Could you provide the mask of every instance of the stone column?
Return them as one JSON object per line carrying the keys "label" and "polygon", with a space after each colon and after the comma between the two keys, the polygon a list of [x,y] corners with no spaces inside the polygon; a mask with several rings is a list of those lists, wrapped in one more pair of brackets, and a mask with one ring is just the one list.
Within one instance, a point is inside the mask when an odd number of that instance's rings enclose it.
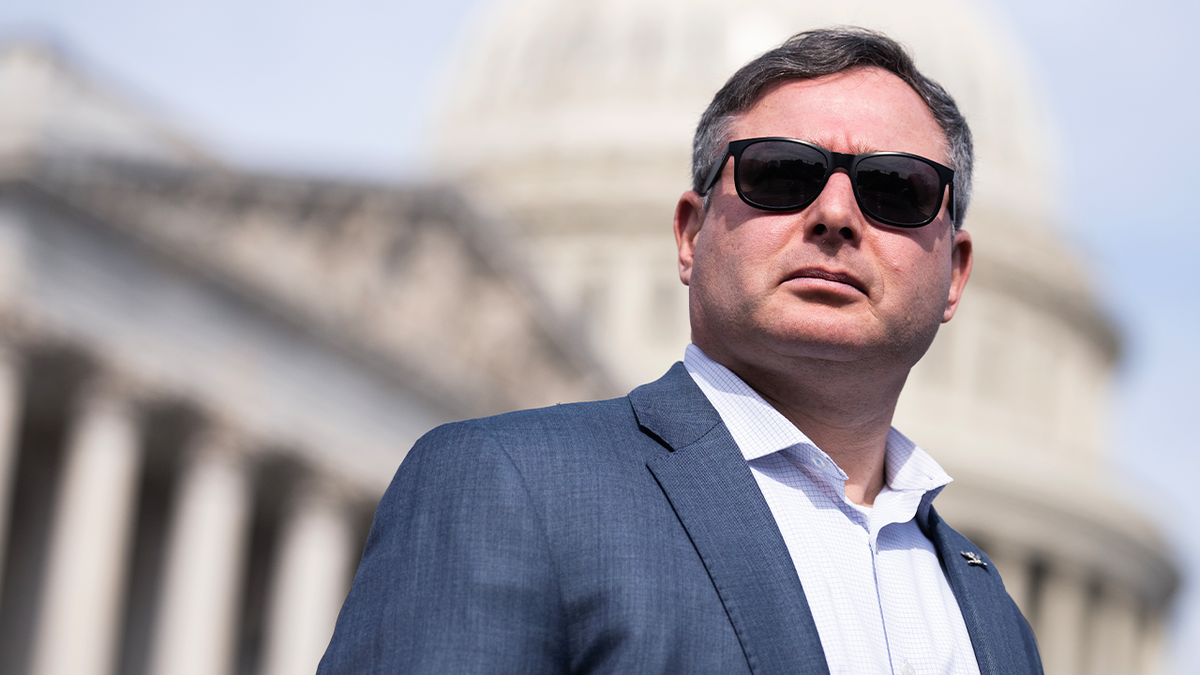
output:
{"label": "stone column", "polygon": [[348,590],[351,567],[355,560],[354,541],[351,524],[345,513],[329,495],[304,489],[284,523],[270,599],[263,674],[268,675],[312,675],[331,637],[337,614]]}
{"label": "stone column", "polygon": [[1038,620],[1038,640],[1046,675],[1083,675],[1083,660],[1087,625],[1086,614],[1088,609],[1089,597],[1085,570],[1066,569],[1059,561],[1051,562],[1043,589]]}
{"label": "stone column", "polygon": [[237,624],[238,596],[251,500],[250,481],[229,440],[210,433],[197,438],[190,450],[171,518],[165,563],[164,582],[150,657],[150,675],[222,675],[232,671]]}
{"label": "stone column", "polygon": [[1092,662],[1088,672],[1098,675],[1124,675],[1136,672],[1138,656],[1137,651],[1139,639],[1139,610],[1135,598],[1121,587],[1109,586],[1104,589],[1096,609],[1093,648],[1090,655]]}
{"label": "stone column", "polygon": [[108,675],[115,668],[116,640],[121,623],[120,616],[141,461],[141,452],[138,423],[128,402],[113,390],[92,388],[83,394],[68,440],[57,504],[52,526],[44,595],[33,648],[32,674],[37,675]]}
{"label": "stone column", "polygon": [[16,356],[8,345],[0,346],[0,580],[4,574],[4,564],[7,552],[5,547],[8,540],[10,512],[12,507],[14,481],[19,451],[18,438],[22,407],[22,373]]}
{"label": "stone column", "polygon": [[1161,608],[1148,610],[1144,616],[1140,641],[1138,645],[1138,668],[1136,672],[1142,675],[1159,675],[1164,671],[1163,656],[1165,644],[1166,622],[1165,611]]}

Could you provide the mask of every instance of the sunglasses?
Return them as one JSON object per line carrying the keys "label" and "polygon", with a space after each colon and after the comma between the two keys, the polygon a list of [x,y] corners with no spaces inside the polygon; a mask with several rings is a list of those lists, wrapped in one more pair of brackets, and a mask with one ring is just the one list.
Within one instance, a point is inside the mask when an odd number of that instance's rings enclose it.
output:
{"label": "sunglasses", "polygon": [[864,214],[879,222],[896,227],[914,228],[929,224],[939,213],[947,184],[951,188],[950,217],[954,220],[953,187],[954,170],[920,156],[901,152],[878,152],[855,155],[832,152],[809,142],[789,138],[769,137],[731,141],[703,184],[702,195],[706,195],[719,178],[729,156],[734,157],[734,180],[737,193],[745,204],[767,211],[793,211],[806,207],[818,197],[835,169],[845,169],[849,174],[858,206]]}

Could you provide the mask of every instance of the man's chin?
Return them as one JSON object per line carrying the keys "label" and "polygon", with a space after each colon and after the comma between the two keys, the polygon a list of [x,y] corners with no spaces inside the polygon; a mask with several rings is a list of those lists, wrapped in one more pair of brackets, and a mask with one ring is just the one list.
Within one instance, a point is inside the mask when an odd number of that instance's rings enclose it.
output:
{"label": "man's chin", "polygon": [[836,360],[848,360],[881,347],[885,341],[877,326],[872,324],[873,316],[862,316],[863,312],[834,308],[813,308],[792,320],[776,321],[764,332],[770,340],[785,350],[823,355]]}
{"label": "man's chin", "polygon": [[802,330],[774,331],[759,335],[755,341],[747,340],[731,345],[732,351],[741,353],[738,359],[748,362],[758,361],[760,367],[789,368],[788,361],[798,366],[803,362],[855,363],[876,359],[880,352],[880,341],[868,339],[862,332],[845,334],[820,328]]}

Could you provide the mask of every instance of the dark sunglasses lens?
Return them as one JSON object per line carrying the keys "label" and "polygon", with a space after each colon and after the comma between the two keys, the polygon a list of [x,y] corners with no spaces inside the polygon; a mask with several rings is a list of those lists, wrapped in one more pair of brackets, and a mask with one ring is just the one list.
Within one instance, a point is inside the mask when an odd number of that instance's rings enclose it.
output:
{"label": "dark sunglasses lens", "polygon": [[941,183],[936,169],[927,163],[913,158],[887,155],[864,158],[858,163],[856,171],[858,193],[861,206],[866,213],[882,221],[897,225],[916,225],[926,222],[935,215],[941,201]]}
{"label": "dark sunglasses lens", "polygon": [[736,180],[743,197],[758,206],[779,209],[799,208],[811,202],[821,192],[828,169],[826,158],[818,150],[801,144],[783,141],[765,141],[750,145],[744,149],[738,162]]}

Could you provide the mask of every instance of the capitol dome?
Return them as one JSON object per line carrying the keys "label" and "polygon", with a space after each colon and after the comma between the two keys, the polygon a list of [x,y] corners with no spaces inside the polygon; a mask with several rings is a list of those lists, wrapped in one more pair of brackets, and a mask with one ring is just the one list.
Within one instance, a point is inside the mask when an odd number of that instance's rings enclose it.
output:
{"label": "capitol dome", "polygon": [[[870,27],[898,37],[912,49],[922,69],[954,93],[976,132],[983,184],[994,187],[980,196],[1026,215],[1044,214],[1054,201],[1046,157],[1056,154],[1042,109],[1014,52],[990,26],[996,21],[959,2],[928,0],[915,12],[912,4],[882,2],[800,3],[777,0],[736,6],[714,0],[643,2],[630,0],[590,3],[555,0],[528,0],[501,4],[482,22],[486,27],[466,49],[460,78],[452,80],[436,154],[442,168],[469,174],[504,192],[504,200],[531,211],[566,204],[602,204],[595,180],[623,188],[626,198],[656,200],[661,189],[678,187],[687,170],[687,150],[698,117],[718,87],[742,64],[803,28],[843,24]],[[1019,201],[999,197],[1019,193]]]}
{"label": "capitol dome", "polygon": [[1026,60],[997,17],[969,0],[806,2],[763,0],[734,4],[707,0],[519,0],[497,3],[481,16],[449,81],[432,151],[437,177],[462,186],[478,207],[511,224],[527,253],[532,272],[560,312],[574,320],[615,381],[627,388],[655,378],[681,357],[688,340],[686,289],[678,281],[670,218],[678,195],[690,187],[690,144],[697,120],[714,93],[741,64],[803,29],[852,24],[882,31],[907,45],[920,68],[954,95],[976,135],[975,191],[965,225],[975,238],[976,267],[957,317],[943,328],[926,358],[915,368],[897,411],[896,425],[933,454],[957,480],[937,502],[947,520],[978,540],[997,561],[1009,589],[1036,629],[1049,673],[1154,673],[1167,603],[1178,577],[1152,525],[1113,495],[1122,493],[1108,473],[1105,444],[1110,373],[1120,351],[1116,334],[1097,302],[1084,271],[1057,228],[1062,218],[1057,137]]}

